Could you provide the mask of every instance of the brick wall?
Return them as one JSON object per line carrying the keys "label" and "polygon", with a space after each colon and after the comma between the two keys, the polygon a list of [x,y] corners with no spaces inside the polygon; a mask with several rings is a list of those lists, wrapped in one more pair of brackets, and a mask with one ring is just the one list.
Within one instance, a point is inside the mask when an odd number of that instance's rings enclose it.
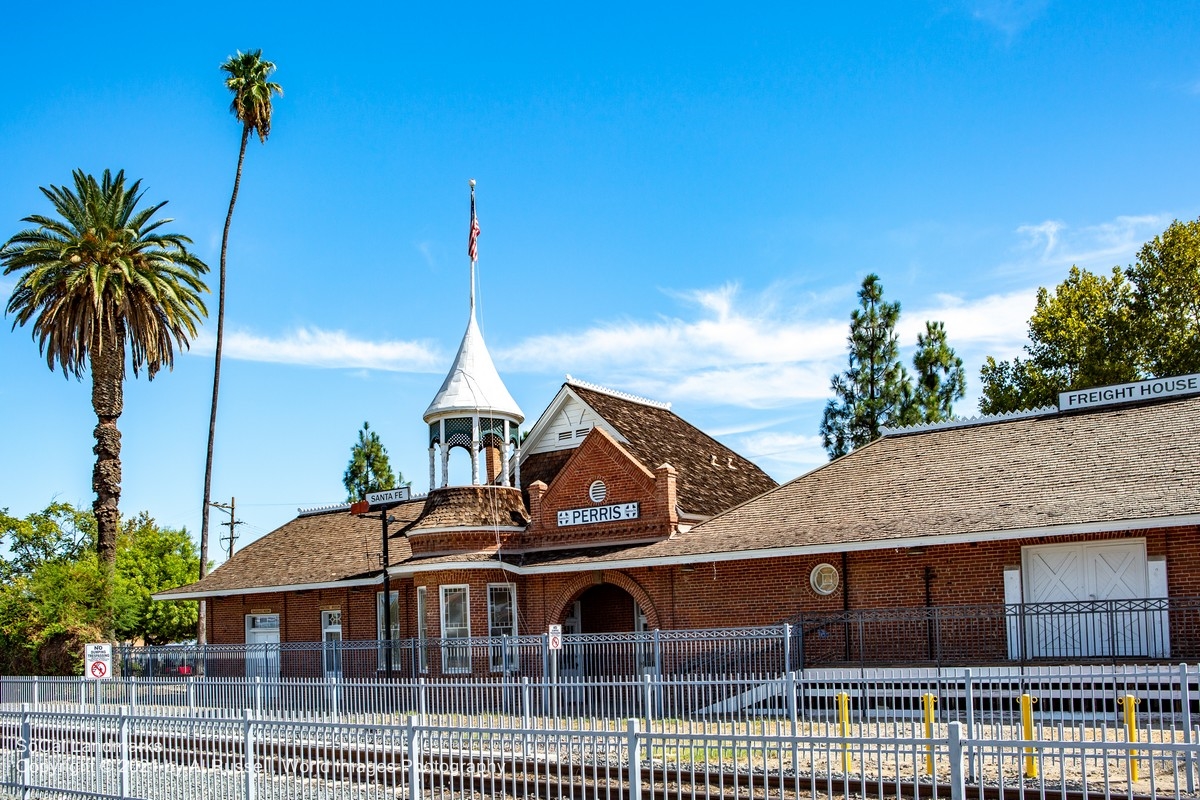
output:
{"label": "brick wall", "polygon": [[[443,571],[392,581],[400,596],[401,636],[417,636],[415,587],[427,586],[428,635],[441,636],[441,585],[469,585],[471,634],[488,635],[487,584],[512,583],[517,586],[518,634],[544,633],[550,624],[562,624],[574,600],[584,601],[584,630],[593,632],[631,630],[633,601],[646,611],[649,628],[676,629],[726,627],[774,624],[802,612],[839,612],[846,601],[852,610],[925,606],[927,569],[929,601],[934,606],[998,604],[1004,601],[1003,574],[1006,567],[1020,566],[1022,546],[1144,537],[1148,557],[1165,556],[1171,597],[1200,597],[1200,530],[1195,527],[933,546],[921,550],[896,548],[848,553],[844,565],[840,554],[747,561],[715,562],[526,576],[514,576],[499,569]],[[246,613],[280,613],[282,641],[317,641],[320,637],[320,610],[337,608],[343,611],[343,635],[348,639],[375,639],[375,587],[225,597],[210,601],[209,639],[213,644],[243,642]],[[924,623],[882,623],[869,637],[873,643],[867,657],[900,661],[926,659]],[[961,624],[961,630],[941,630],[945,658],[984,653],[1003,659],[1006,639],[1002,619],[991,626]],[[805,646],[833,657],[846,654],[847,630],[836,625],[806,632]],[[839,589],[829,596],[818,595],[809,584],[810,572],[820,562],[833,563],[840,575]],[[1180,656],[1187,647],[1200,647],[1185,620],[1172,621],[1172,647]],[[857,659],[857,635],[851,635],[851,659]]]}

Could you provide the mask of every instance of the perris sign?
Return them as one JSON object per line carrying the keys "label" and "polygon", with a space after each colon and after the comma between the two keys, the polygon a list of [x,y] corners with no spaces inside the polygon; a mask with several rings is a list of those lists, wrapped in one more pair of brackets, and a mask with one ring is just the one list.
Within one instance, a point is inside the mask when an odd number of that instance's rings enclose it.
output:
{"label": "perris sign", "polygon": [[627,503],[557,511],[557,523],[559,527],[606,522],[637,519],[639,515],[639,502]]}

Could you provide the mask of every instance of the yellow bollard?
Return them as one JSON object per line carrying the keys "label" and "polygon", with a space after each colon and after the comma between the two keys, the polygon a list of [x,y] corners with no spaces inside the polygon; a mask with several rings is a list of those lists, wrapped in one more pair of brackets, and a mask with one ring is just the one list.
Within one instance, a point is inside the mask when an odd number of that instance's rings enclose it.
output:
{"label": "yellow bollard", "polygon": [[[1136,706],[1140,704],[1140,700],[1131,695],[1126,695],[1117,702],[1124,707],[1124,719],[1127,742],[1138,742],[1138,730],[1136,716]],[[1138,754],[1136,750],[1129,750],[1129,780],[1131,784],[1138,780]]]}
{"label": "yellow bollard", "polygon": [[[839,730],[841,738],[849,738],[850,731],[849,696],[847,692],[842,692],[837,695]],[[852,772],[852,763],[849,742],[843,743],[843,771],[847,776]]]}
{"label": "yellow bollard", "polygon": [[[1037,702],[1037,699],[1028,694],[1022,694],[1021,699],[1022,733],[1025,740],[1029,741],[1033,740],[1034,735],[1032,711],[1033,704]],[[1025,778],[1038,778],[1037,760],[1032,747],[1025,747]]]}
{"label": "yellow bollard", "polygon": [[[922,694],[923,716],[925,727],[925,734],[926,738],[932,740],[933,736],[934,709],[937,699],[935,695],[931,693]],[[934,765],[933,748],[931,744],[927,746],[926,768],[928,773],[932,775],[934,772]]]}

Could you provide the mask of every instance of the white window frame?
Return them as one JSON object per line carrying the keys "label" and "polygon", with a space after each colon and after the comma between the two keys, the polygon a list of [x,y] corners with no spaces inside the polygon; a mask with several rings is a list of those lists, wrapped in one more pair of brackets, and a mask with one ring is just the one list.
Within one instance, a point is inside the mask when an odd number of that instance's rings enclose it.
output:
{"label": "white window frame", "polygon": [[417,586],[416,592],[417,635],[418,643],[418,667],[420,672],[425,673],[429,672],[429,658],[428,647],[427,586]]}
{"label": "white window frame", "polygon": [[[472,666],[471,649],[470,645],[449,645],[451,639],[465,638],[469,640],[471,636],[470,623],[470,587],[467,583],[439,586],[439,601],[440,630],[442,645],[442,672],[447,673],[470,673]],[[465,625],[455,625],[455,631],[465,630],[465,635],[461,632],[450,635],[449,627],[447,623],[448,593],[461,591],[463,595],[463,607],[465,614]]]}
{"label": "white window frame", "polygon": [[[401,663],[402,651],[400,632],[402,628],[399,611],[399,590],[392,590],[390,594],[392,606],[391,624],[392,630],[392,652],[393,670],[398,669]],[[378,647],[378,671],[385,671],[387,666],[386,659],[386,648],[383,643],[385,639],[384,620],[383,591],[376,591],[376,600],[377,639],[380,643]]]}
{"label": "white window frame", "polygon": [[[492,640],[505,636],[514,637],[518,635],[517,591],[515,583],[489,583],[487,587],[488,613],[488,635]],[[509,672],[516,671],[518,663],[515,647],[510,642],[506,653],[503,644],[493,644],[489,658],[490,668],[492,672]],[[502,630],[495,623],[493,614],[496,607],[493,603],[493,592],[497,590],[507,590],[511,620],[510,630]]]}

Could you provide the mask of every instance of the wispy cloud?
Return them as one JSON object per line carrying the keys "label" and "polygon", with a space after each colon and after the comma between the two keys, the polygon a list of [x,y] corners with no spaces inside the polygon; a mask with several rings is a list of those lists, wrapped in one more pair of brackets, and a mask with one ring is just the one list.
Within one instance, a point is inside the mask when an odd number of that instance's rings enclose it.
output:
{"label": "wispy cloud", "polygon": [[1048,4],[1048,0],[968,0],[965,4],[966,9],[972,18],[995,29],[1008,37],[1013,37],[1025,29],[1043,13]]}
{"label": "wispy cloud", "polygon": [[[272,337],[241,330],[228,333],[223,349],[225,357],[239,360],[297,365],[306,367],[361,369],[414,372],[437,372],[445,368],[446,360],[438,350],[428,343],[419,341],[372,341],[356,338],[343,331],[327,331],[314,327],[301,327],[279,337]],[[215,349],[215,338],[206,332],[195,340],[192,353],[211,354]]]}
{"label": "wispy cloud", "polygon": [[[828,397],[830,376],[844,366],[848,321],[844,298],[811,304],[809,297],[791,299],[774,288],[760,295],[749,295],[729,284],[718,289],[685,293],[687,314],[650,321],[632,320],[608,322],[574,333],[537,335],[500,354],[504,369],[518,371],[573,372],[654,397],[752,409],[783,408]],[[899,332],[903,346],[912,346],[926,319],[942,320],[959,352],[1005,355],[1019,350],[1025,336],[1025,321],[1032,310],[1035,288],[971,299],[943,294],[924,306],[905,311]]]}
{"label": "wispy cloud", "polygon": [[436,265],[435,258],[433,254],[433,243],[429,241],[416,242],[414,246],[429,266],[432,267]]}
{"label": "wispy cloud", "polygon": [[1125,215],[1102,223],[1074,228],[1059,220],[1051,220],[1020,226],[1016,233],[1023,239],[1018,248],[1018,261],[1008,269],[1018,271],[1041,271],[1045,266],[1060,270],[1064,278],[1067,267],[1075,265],[1095,271],[1104,270],[1129,263],[1143,243],[1162,231],[1173,220],[1170,214]]}
{"label": "wispy cloud", "polygon": [[739,438],[733,445],[739,453],[767,468],[769,472],[795,475],[818,466],[829,460],[818,435],[807,435],[781,431],[767,431]]}

